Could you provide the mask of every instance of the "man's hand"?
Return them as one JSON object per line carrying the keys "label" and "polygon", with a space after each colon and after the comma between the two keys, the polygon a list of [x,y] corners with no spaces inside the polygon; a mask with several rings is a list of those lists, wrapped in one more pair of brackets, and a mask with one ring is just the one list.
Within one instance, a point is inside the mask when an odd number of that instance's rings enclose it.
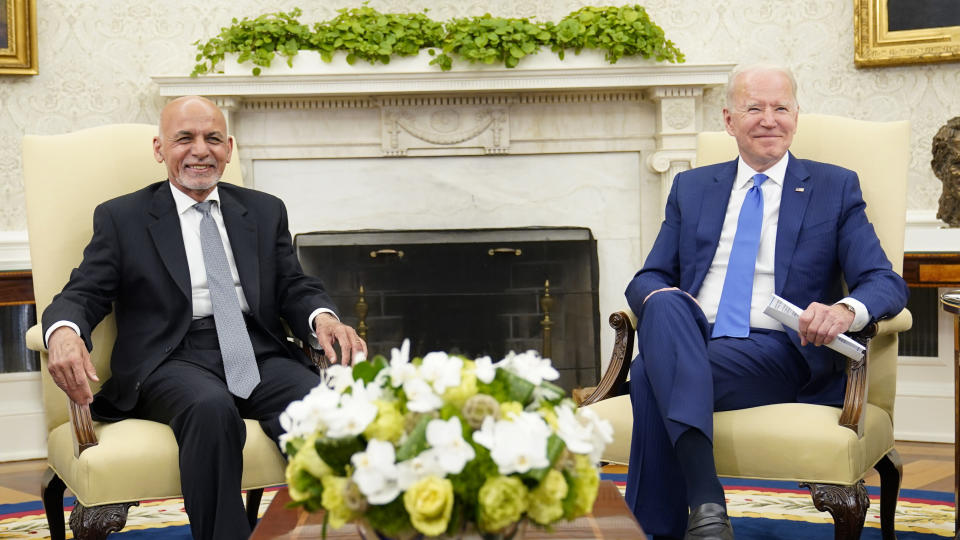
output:
{"label": "man's hand", "polygon": [[333,347],[334,341],[339,344],[341,353],[341,364],[352,365],[357,359],[357,355],[362,354],[365,358],[367,354],[367,345],[358,335],[353,328],[340,322],[337,318],[328,313],[320,313],[314,320],[315,332],[320,346],[323,350],[326,357],[333,363],[339,362]]}
{"label": "man's hand", "polygon": [[831,306],[819,303],[813,302],[799,315],[798,333],[801,339],[801,345],[805,346],[809,343],[819,346],[830,343],[840,334],[847,331],[854,321],[854,314],[844,306],[836,304]]}
{"label": "man's hand", "polygon": [[72,401],[80,405],[89,405],[93,400],[93,396],[88,380],[99,381],[96,372],[82,338],[70,327],[60,327],[51,334],[48,340],[48,370],[53,380],[68,396]]}

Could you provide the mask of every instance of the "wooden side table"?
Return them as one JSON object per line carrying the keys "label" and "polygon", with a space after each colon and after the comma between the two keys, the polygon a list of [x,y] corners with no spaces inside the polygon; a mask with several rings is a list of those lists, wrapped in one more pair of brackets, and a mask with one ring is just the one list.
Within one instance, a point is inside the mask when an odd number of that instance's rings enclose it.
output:
{"label": "wooden side table", "polygon": [[[941,295],[940,300],[943,309],[954,315],[954,389],[960,389],[960,291],[950,291]],[[957,447],[960,442],[960,391],[955,391],[955,404],[954,408],[955,428],[955,468],[954,472],[955,478],[954,495],[956,504],[960,493],[960,455],[957,451]],[[955,521],[955,539],[960,540],[960,512],[956,512]]]}

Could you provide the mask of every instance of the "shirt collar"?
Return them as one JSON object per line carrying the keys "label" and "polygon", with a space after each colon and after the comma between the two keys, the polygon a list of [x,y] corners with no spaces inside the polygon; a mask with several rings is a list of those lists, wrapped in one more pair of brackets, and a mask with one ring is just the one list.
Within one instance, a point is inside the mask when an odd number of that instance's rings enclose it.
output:
{"label": "shirt collar", "polygon": [[[752,187],[752,177],[758,173],[748,165],[745,162],[742,157],[738,157],[738,166],[734,184],[735,190]],[[790,155],[788,151],[778,162],[763,172],[769,179],[764,182],[772,182],[782,188]]]}
{"label": "shirt collar", "polygon": [[[183,214],[197,204],[197,201],[181,191],[170,181],[170,187],[179,216]],[[216,185],[212,191],[205,200],[210,201],[216,201],[218,207],[220,203],[218,188]]]}

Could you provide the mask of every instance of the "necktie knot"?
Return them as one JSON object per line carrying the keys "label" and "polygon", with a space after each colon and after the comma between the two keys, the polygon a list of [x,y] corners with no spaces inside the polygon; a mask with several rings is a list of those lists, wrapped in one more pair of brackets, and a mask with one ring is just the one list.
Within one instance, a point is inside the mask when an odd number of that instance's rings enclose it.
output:
{"label": "necktie knot", "polygon": [[762,184],[765,181],[769,178],[767,175],[760,173],[756,174],[752,177],[752,178],[754,182],[754,186],[759,188]]}
{"label": "necktie knot", "polygon": [[194,206],[199,212],[205,216],[211,215],[210,214],[213,202],[214,201],[209,200],[194,204]]}

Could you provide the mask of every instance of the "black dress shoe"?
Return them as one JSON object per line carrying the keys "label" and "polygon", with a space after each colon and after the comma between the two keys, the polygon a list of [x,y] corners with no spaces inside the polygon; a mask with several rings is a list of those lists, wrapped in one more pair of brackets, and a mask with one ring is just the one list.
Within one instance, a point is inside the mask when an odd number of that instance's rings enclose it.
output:
{"label": "black dress shoe", "polygon": [[705,503],[693,510],[689,517],[688,524],[684,540],[734,540],[732,527],[724,507],[716,503]]}

